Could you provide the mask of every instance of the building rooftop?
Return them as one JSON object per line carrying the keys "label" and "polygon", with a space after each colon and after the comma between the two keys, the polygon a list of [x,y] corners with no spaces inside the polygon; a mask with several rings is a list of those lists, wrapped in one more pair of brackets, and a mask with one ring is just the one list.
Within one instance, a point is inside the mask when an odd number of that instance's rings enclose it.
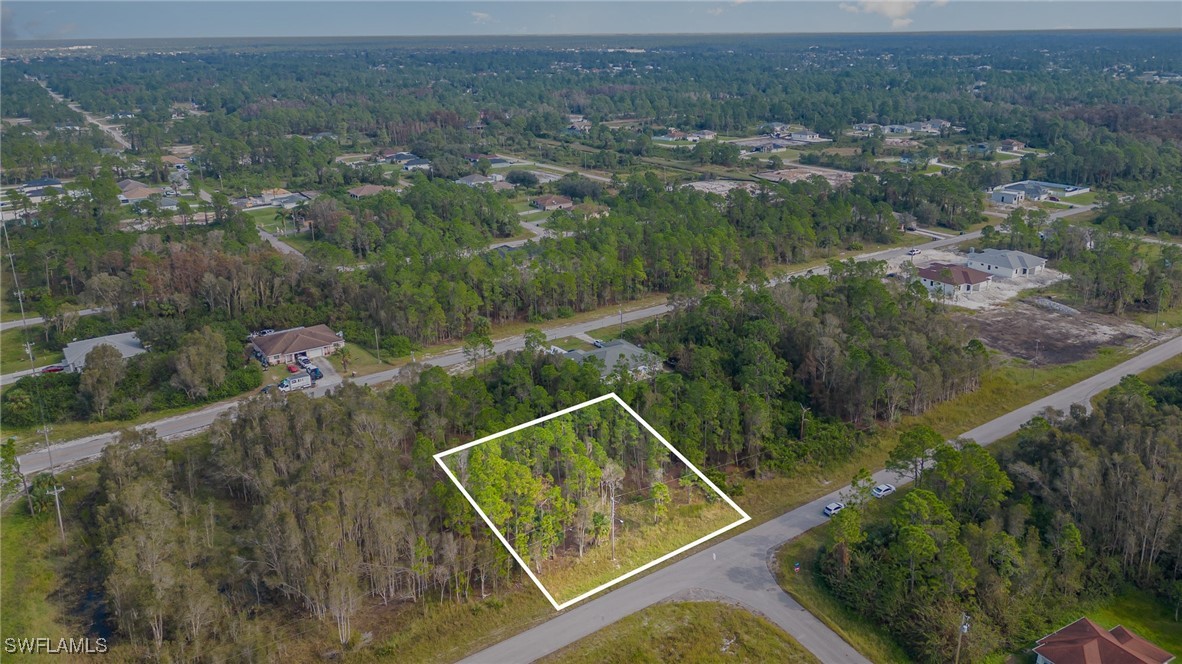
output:
{"label": "building rooftop", "polygon": [[109,345],[118,350],[124,359],[146,352],[134,331],[82,340],[70,343],[63,350],[64,360],[60,363],[72,371],[80,371],[84,368],[86,355],[98,345]]}
{"label": "building rooftop", "polygon": [[920,277],[941,283],[959,286],[964,285],[974,285],[992,280],[992,276],[988,273],[965,266],[945,263],[936,262],[920,269],[918,273]]}
{"label": "building rooftop", "polygon": [[604,365],[603,374],[608,375],[619,365],[630,371],[645,370],[650,371],[660,367],[662,363],[659,357],[623,339],[617,339],[605,343],[602,347],[590,351],[574,350],[566,352],[566,357],[581,363],[587,359],[593,357],[599,359]]}
{"label": "building rooftop", "polygon": [[348,193],[353,196],[358,198],[380,194],[390,188],[389,187],[371,184],[365,184],[348,190]]}
{"label": "building rooftop", "polygon": [[1106,630],[1087,618],[1080,619],[1039,640],[1034,652],[1053,664],[1166,664],[1174,659],[1173,655],[1121,626]]}
{"label": "building rooftop", "polygon": [[252,339],[253,345],[261,352],[268,357],[303,352],[341,342],[344,340],[324,324],[308,327],[300,327],[273,333]]}
{"label": "building rooftop", "polygon": [[984,249],[976,252],[970,251],[969,258],[976,262],[983,262],[1013,269],[1034,268],[1045,265],[1046,259],[1023,252],[1014,250]]}

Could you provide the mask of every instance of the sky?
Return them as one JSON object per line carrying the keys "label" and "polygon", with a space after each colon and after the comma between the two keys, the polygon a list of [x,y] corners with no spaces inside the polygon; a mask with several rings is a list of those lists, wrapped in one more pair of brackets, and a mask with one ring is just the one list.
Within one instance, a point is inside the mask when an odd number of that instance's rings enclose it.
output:
{"label": "sky", "polygon": [[1182,2],[1175,0],[852,0],[686,0],[623,2],[616,0],[482,0],[437,0],[430,2],[406,0],[148,0],[113,2],[106,0],[0,1],[0,45],[17,41],[55,39],[75,41],[130,38],[298,37],[474,35],[789,33],[930,32],[958,31],[1182,28]]}

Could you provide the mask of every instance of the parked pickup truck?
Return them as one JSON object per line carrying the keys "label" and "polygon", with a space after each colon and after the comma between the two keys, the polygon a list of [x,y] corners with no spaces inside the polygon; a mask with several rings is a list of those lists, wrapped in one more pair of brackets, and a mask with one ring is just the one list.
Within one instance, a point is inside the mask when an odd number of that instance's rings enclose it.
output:
{"label": "parked pickup truck", "polygon": [[304,389],[312,386],[313,382],[312,378],[307,372],[300,372],[280,381],[277,388],[282,392],[287,392],[298,389]]}

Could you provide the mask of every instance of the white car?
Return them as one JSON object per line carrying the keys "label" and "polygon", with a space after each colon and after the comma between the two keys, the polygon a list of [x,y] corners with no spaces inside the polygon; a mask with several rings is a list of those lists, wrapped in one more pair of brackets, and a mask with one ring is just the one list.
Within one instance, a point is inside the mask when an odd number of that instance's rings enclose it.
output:
{"label": "white car", "polygon": [[830,517],[836,514],[845,508],[845,504],[842,502],[832,502],[825,506],[823,510],[823,514]]}
{"label": "white car", "polygon": [[894,493],[896,490],[896,486],[889,484],[881,484],[876,486],[872,490],[872,495],[876,498],[883,498]]}
{"label": "white car", "polygon": [[920,254],[922,250],[915,248],[911,248],[907,253],[907,255],[911,256],[915,256]]}

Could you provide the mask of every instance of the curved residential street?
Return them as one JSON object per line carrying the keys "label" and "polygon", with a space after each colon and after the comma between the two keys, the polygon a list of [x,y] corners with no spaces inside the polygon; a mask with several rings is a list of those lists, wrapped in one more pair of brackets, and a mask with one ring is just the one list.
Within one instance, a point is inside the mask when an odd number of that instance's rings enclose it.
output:
{"label": "curved residential street", "polygon": [[[773,551],[786,541],[826,522],[821,508],[849,489],[847,484],[820,498],[718,544],[703,549],[693,555],[560,614],[549,621],[469,657],[463,662],[508,664],[530,662],[562,648],[630,614],[674,596],[700,589],[725,596],[760,614],[784,629],[825,664],[868,661],[780,589],[768,566]],[[1047,397],[1010,412],[963,434],[986,446],[1018,430],[1021,425],[1048,407],[1066,410],[1074,403],[1088,403],[1092,397],[1116,384],[1126,374],[1139,373],[1182,352],[1182,337],[1175,337],[1130,360]],[[873,474],[877,482],[891,482],[901,487],[909,481],[886,470]]]}

